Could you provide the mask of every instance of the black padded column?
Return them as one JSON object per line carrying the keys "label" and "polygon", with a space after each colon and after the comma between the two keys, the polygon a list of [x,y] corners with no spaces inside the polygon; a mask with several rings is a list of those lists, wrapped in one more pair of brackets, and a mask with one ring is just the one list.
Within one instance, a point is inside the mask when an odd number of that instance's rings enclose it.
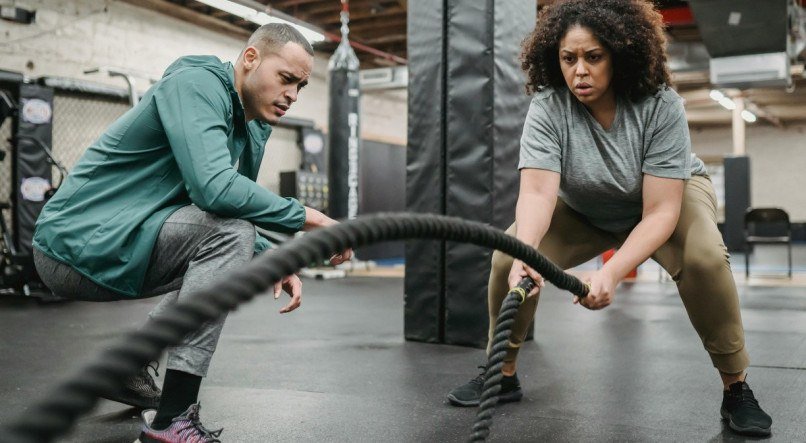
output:
{"label": "black padded column", "polygon": [[32,239],[36,221],[45,203],[45,192],[51,188],[52,171],[45,148],[50,150],[52,145],[53,89],[47,87],[30,84],[20,84],[19,109],[14,128],[14,148],[12,152],[12,177],[13,183],[12,204],[13,210],[12,229],[17,250],[23,256],[30,256],[32,252]]}
{"label": "black padded column", "polygon": [[[439,2],[417,0],[409,2],[409,64],[410,68],[409,109],[409,148],[407,186],[407,209],[416,212],[434,212],[483,222],[504,229],[514,220],[514,207],[518,190],[517,160],[520,136],[529,100],[524,91],[525,78],[519,67],[520,44],[535,25],[536,2],[496,0],[473,2],[450,0]],[[406,256],[406,338],[457,344],[480,346],[486,343],[487,320],[486,297],[491,251],[471,245],[439,242],[410,242]]]}
{"label": "black padded column", "polygon": [[724,241],[729,251],[745,251],[746,247],[744,240],[744,216],[747,209],[751,206],[750,159],[746,156],[724,157],[725,216],[724,225]]}
{"label": "black padded column", "polygon": [[[445,76],[444,71],[446,52],[444,1],[412,0],[408,2],[407,28],[409,80],[408,93],[408,138],[406,166],[406,211],[422,213],[445,214],[445,100]],[[405,311],[404,332],[406,339],[431,342],[442,342],[444,334],[444,241],[406,241],[405,252],[406,269],[405,286]]]}

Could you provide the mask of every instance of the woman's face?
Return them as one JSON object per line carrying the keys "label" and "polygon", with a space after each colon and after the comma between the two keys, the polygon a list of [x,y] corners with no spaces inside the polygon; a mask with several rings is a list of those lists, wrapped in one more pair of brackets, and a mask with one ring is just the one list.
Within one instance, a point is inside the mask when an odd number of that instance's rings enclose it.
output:
{"label": "woman's face", "polygon": [[566,84],[579,101],[589,107],[598,107],[602,105],[610,105],[615,106],[615,96],[611,87],[613,72],[611,53],[593,34],[589,29],[579,25],[571,26],[560,41],[559,48],[559,55],[560,65]]}

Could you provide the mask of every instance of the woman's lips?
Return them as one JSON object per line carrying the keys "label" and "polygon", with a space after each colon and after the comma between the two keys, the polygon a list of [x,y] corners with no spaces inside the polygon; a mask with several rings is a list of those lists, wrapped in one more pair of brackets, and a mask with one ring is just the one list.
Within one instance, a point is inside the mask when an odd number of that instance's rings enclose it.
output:
{"label": "woman's lips", "polygon": [[592,94],[593,90],[592,86],[591,86],[587,84],[580,84],[575,87],[575,89],[578,95],[587,96]]}

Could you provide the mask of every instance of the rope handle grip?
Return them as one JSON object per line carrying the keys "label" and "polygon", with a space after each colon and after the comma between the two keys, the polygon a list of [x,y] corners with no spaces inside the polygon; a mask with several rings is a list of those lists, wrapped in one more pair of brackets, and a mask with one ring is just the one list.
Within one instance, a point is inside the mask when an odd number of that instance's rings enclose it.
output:
{"label": "rope handle grip", "polygon": [[[509,291],[511,293],[516,293],[520,298],[522,304],[533,289],[536,285],[535,281],[530,277],[526,276],[518,284]],[[581,298],[586,297],[590,289],[590,283],[584,283],[583,294],[574,294]]]}

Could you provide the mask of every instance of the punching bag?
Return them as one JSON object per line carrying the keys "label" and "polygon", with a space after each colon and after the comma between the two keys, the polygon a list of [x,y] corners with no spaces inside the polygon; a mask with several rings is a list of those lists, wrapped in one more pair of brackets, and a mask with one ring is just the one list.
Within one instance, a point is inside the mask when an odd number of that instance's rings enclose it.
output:
{"label": "punching bag", "polygon": [[329,62],[329,150],[328,167],[329,189],[329,215],[336,219],[353,219],[358,215],[359,169],[359,145],[360,141],[359,108],[360,95],[359,82],[359,61],[348,40],[348,6],[346,0],[342,0],[341,25],[342,40]]}

